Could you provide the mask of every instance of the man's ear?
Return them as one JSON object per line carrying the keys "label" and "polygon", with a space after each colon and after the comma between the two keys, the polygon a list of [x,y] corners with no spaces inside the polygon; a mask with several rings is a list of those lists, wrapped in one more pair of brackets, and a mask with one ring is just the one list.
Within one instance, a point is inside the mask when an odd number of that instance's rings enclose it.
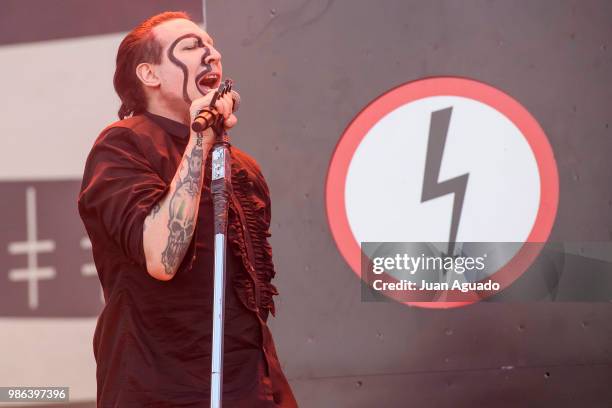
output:
{"label": "man's ear", "polygon": [[149,63],[140,63],[136,68],[136,74],[140,81],[142,82],[144,86],[149,87],[158,87],[160,84],[160,79],[157,75],[154,65]]}

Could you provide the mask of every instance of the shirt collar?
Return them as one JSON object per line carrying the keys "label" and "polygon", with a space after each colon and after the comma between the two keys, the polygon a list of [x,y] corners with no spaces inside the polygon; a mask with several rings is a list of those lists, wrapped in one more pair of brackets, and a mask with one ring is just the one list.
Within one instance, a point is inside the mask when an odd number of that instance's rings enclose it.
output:
{"label": "shirt collar", "polygon": [[179,137],[181,139],[188,139],[189,135],[189,127],[181,123],[168,118],[145,111],[144,115],[153,121],[158,125],[164,130],[172,135]]}

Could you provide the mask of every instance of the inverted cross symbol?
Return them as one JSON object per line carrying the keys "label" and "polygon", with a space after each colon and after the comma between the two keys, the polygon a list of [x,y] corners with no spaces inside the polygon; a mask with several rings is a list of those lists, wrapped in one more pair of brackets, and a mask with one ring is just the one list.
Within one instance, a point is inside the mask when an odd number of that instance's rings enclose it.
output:
{"label": "inverted cross symbol", "polygon": [[55,268],[49,267],[38,267],[38,263],[37,254],[43,252],[51,252],[55,250],[55,242],[51,240],[37,240],[36,192],[33,187],[26,188],[26,217],[27,241],[9,243],[8,248],[8,252],[13,255],[27,254],[27,267],[9,270],[8,280],[12,282],[28,281],[28,304],[30,309],[37,309],[39,304],[38,285],[38,280],[49,280],[55,278],[56,274]]}
{"label": "inverted cross symbol", "polygon": [[[81,274],[84,276],[97,276],[97,271],[94,263],[87,263],[82,265],[81,270]],[[90,239],[87,237],[83,237],[80,242],[81,249],[91,249],[92,247]],[[100,290],[100,299],[103,304],[104,302],[104,296],[102,288]]]}

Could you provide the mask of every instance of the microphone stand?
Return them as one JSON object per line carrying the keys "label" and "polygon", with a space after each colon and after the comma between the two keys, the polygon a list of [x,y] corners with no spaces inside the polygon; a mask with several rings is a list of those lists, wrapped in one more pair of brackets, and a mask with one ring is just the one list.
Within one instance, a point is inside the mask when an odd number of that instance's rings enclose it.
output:
{"label": "microphone stand", "polygon": [[213,146],[211,180],[211,191],[214,210],[214,266],[213,317],[212,350],[210,408],[221,408],[222,404],[224,324],[225,301],[226,263],[227,234],[229,197],[231,193],[231,159],[229,149],[229,139],[221,124],[221,132]]}
{"label": "microphone stand", "polygon": [[227,79],[219,88],[213,97],[209,107],[200,111],[192,124],[192,129],[197,132],[202,132],[211,125],[217,137],[212,147],[211,184],[211,192],[213,205],[214,225],[214,264],[213,287],[213,320],[211,364],[210,408],[222,408],[223,367],[224,323],[225,303],[226,265],[227,236],[229,199],[232,193],[231,174],[231,162],[229,137],[225,131],[223,118],[217,118],[216,113],[212,110],[218,98],[230,92],[232,88],[232,81]]}

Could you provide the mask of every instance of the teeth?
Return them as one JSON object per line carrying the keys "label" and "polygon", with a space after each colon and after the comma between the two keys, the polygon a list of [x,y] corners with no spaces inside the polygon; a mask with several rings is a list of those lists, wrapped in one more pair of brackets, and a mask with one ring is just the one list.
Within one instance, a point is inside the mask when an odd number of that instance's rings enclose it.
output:
{"label": "teeth", "polygon": [[211,81],[215,81],[220,77],[216,74],[211,74],[213,75],[208,75],[204,76],[201,80],[201,82]]}

